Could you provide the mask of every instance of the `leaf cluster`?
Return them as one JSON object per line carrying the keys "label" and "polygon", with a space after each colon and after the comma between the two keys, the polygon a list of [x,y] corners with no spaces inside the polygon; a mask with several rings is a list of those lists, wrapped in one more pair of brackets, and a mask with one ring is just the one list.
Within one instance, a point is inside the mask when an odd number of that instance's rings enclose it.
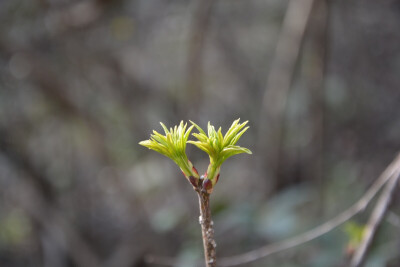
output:
{"label": "leaf cluster", "polygon": [[182,120],[179,125],[169,129],[161,122],[160,123],[166,135],[163,135],[154,130],[149,140],[139,142],[139,144],[162,154],[170,158],[175,162],[182,168],[184,169],[188,159],[185,152],[186,148],[187,141],[192,130],[194,126],[192,125],[187,130],[187,123],[184,124]]}
{"label": "leaf cluster", "polygon": [[[247,121],[240,123],[240,119],[236,119],[228,130],[224,136],[220,127],[217,132],[214,127],[208,121],[207,134],[196,124],[191,121],[192,125],[189,127],[181,121],[179,125],[169,129],[162,123],[160,123],[164,130],[165,136],[155,131],[151,135],[149,140],[141,141],[139,144],[156,151],[172,159],[181,169],[183,173],[196,190],[200,188],[206,192],[211,193],[214,186],[217,182],[219,177],[220,167],[226,159],[236,154],[245,153],[251,154],[250,150],[246,148],[235,145],[240,138],[249,127],[245,125],[249,122]],[[200,177],[196,169],[188,159],[185,151],[187,143],[191,143],[207,153],[210,158],[210,163],[204,176]],[[194,127],[200,132],[191,134],[199,141],[188,141],[189,135]]]}
{"label": "leaf cluster", "polygon": [[253,154],[250,150],[246,148],[238,146],[236,144],[245,131],[250,127],[246,126],[248,121],[242,122],[244,123],[239,123],[240,119],[238,119],[233,122],[231,126],[228,130],[223,136],[222,132],[221,127],[216,131],[214,126],[208,122],[207,130],[208,132],[207,134],[196,124],[194,122],[190,121],[196,128],[200,132],[191,134],[199,140],[197,141],[187,141],[196,146],[200,149],[204,151],[209,155],[211,162],[218,166],[219,166],[228,158],[232,156],[237,154],[244,153]]}

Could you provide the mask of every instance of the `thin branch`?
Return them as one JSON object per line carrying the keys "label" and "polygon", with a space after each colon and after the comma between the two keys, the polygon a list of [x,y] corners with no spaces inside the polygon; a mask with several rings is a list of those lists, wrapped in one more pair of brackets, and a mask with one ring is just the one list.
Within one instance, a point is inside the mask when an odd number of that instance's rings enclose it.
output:
{"label": "thin branch", "polygon": [[[242,254],[236,256],[220,258],[218,266],[223,267],[243,265],[260,259],[270,255],[276,253],[286,250],[305,243],[317,238],[329,232],[365,209],[374,197],[379,191],[389,180],[394,175],[400,172],[400,153],[378,178],[369,189],[355,204],[332,219],[312,229],[297,236],[279,242],[264,246],[255,250]],[[146,262],[167,266],[178,266],[176,258],[162,257],[151,255],[146,258]]]}
{"label": "thin branch", "polygon": [[360,245],[357,249],[351,261],[351,267],[358,267],[362,266],[367,256],[367,251],[373,240],[375,236],[376,232],[384,217],[390,204],[394,194],[396,186],[400,178],[400,170],[399,168],[389,181],[383,191],[371,215],[363,235],[363,239]]}
{"label": "thin branch", "polygon": [[308,111],[308,118],[296,120],[297,127],[301,127],[311,119],[311,141],[309,145],[305,147],[299,145],[300,157],[298,161],[307,160],[303,166],[310,166],[309,169],[305,167],[306,173],[308,170],[310,174],[318,189],[319,198],[317,208],[319,216],[324,214],[323,208],[325,199],[324,181],[323,177],[324,167],[324,147],[325,117],[326,110],[324,98],[324,79],[326,74],[327,58],[329,11],[328,0],[320,0],[315,3],[309,23],[311,42],[308,47],[305,57],[312,57],[311,70],[301,73],[301,76],[305,76],[310,97],[310,107]]}
{"label": "thin branch", "polygon": [[202,234],[204,249],[205,258],[205,262],[207,267],[216,267],[216,243],[214,237],[213,222],[211,216],[211,212],[209,204],[210,198],[210,194],[209,194],[200,190],[196,192],[198,192],[200,212],[199,222],[201,226],[202,230]]}

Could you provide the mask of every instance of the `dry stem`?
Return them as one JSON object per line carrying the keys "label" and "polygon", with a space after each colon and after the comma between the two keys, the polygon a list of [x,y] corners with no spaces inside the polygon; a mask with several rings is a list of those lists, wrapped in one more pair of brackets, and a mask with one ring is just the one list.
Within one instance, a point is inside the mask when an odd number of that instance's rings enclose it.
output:
{"label": "dry stem", "polygon": [[201,190],[198,190],[200,213],[199,222],[201,226],[205,257],[206,267],[216,267],[216,243],[214,239],[213,220],[212,222],[211,214],[210,205],[209,207],[210,194]]}

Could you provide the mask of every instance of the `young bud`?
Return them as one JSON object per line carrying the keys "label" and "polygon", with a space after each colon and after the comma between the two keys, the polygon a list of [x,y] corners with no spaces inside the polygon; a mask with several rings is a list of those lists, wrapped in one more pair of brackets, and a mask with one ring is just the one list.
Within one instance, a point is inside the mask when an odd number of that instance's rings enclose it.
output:
{"label": "young bud", "polygon": [[212,185],[214,186],[217,182],[219,178],[220,172],[220,166],[216,166],[215,164],[211,163],[210,163],[207,169],[207,171],[205,175],[208,179],[212,181]]}
{"label": "young bud", "polygon": [[211,194],[213,189],[213,185],[211,181],[212,180],[210,180],[206,178],[203,182],[202,187],[203,185],[203,190],[210,194]]}
{"label": "young bud", "polygon": [[190,176],[188,179],[195,189],[196,188],[198,187],[198,183],[199,179],[197,179],[193,176]]}

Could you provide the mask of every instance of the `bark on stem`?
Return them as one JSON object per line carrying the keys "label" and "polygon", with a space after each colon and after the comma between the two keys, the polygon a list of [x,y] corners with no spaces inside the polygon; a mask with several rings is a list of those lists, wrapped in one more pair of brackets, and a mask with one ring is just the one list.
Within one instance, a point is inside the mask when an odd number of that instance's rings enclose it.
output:
{"label": "bark on stem", "polygon": [[209,204],[210,194],[206,193],[201,190],[197,191],[199,199],[200,215],[199,220],[202,230],[202,234],[204,250],[205,257],[206,267],[216,267],[216,243],[214,237],[213,222],[211,216],[211,212]]}

